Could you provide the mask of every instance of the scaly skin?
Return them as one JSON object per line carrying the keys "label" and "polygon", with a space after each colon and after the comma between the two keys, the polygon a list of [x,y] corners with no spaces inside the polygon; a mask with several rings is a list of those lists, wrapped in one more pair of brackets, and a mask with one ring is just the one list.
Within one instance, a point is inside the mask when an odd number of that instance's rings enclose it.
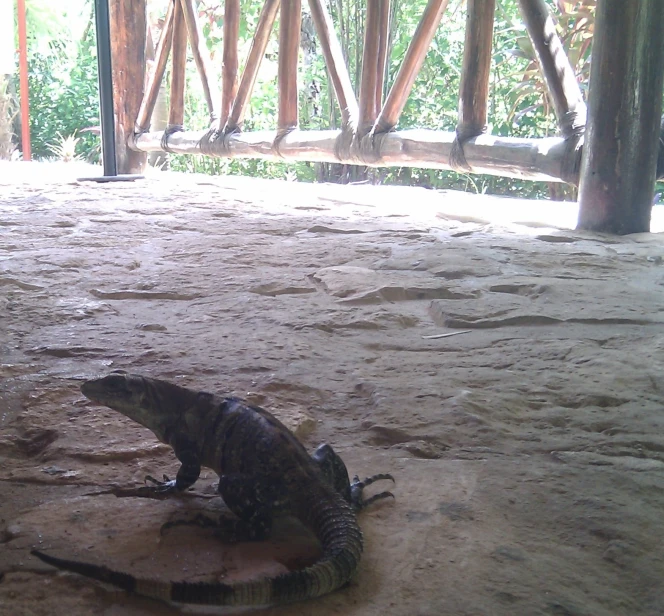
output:
{"label": "scaly skin", "polygon": [[363,548],[363,539],[355,513],[371,502],[392,495],[385,491],[363,502],[361,489],[376,480],[393,478],[388,475],[377,475],[362,482],[356,477],[351,485],[344,463],[328,445],[321,445],[311,457],[293,434],[269,412],[236,399],[195,391],[164,381],[116,371],[102,378],[86,381],[81,388],[84,395],[93,401],[118,411],[151,430],[159,440],[171,446],[181,464],[175,480],[160,482],[149,478],[155,485],[152,489],[161,493],[181,492],[194,484],[203,466],[214,470],[220,477],[218,489],[227,506],[239,519],[225,522],[227,535],[232,539],[259,540],[268,536],[275,516],[288,513],[298,518],[314,532],[322,544],[322,557],[310,567],[273,577],[235,584],[172,582],[138,578],[97,565],[53,557],[36,550],[31,552],[48,564],[98,580],[146,597],[183,603],[217,605],[253,605],[276,604],[318,597],[346,585],[357,569]]}

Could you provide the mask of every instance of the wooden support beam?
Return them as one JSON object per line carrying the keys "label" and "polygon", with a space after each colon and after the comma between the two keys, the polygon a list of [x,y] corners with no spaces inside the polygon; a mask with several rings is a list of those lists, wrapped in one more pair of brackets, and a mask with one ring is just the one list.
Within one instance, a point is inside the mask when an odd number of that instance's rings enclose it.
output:
{"label": "wooden support beam", "polygon": [[600,0],[597,5],[589,93],[588,124],[584,143],[579,196],[580,209],[578,229],[624,234],[649,231],[657,160],[664,71],[664,13],[660,0],[640,0],[636,2],[621,0]]}
{"label": "wooden support beam", "polygon": [[115,122],[117,172],[121,174],[134,174],[142,172],[147,162],[147,156],[130,148],[130,142],[133,138],[135,124],[143,96],[143,89],[146,63],[145,58],[146,30],[147,25],[146,0],[112,0],[109,5],[110,17],[112,69],[113,77],[113,91]]}
{"label": "wooden support beam", "polygon": [[473,132],[471,136],[475,136],[485,131],[487,121],[488,99],[490,69],[492,56],[492,43],[495,8],[495,0],[467,0],[467,14],[464,52],[459,101],[459,124],[457,130],[467,134]]}
{"label": "wooden support beam", "polygon": [[559,128],[564,137],[578,136],[582,133],[586,122],[586,106],[574,71],[568,59],[546,4],[545,0],[519,0],[519,7],[540,66],[548,92],[552,100]]}
{"label": "wooden support beam", "polygon": [[464,156],[463,145],[467,140],[486,131],[490,71],[492,56],[492,43],[495,8],[495,0],[467,0],[467,13],[464,50],[459,100],[459,121],[456,128],[457,144],[453,150],[451,162],[457,169],[470,170]]}
{"label": "wooden support beam", "polygon": [[231,133],[240,129],[245,115],[247,105],[254,87],[261,61],[264,55],[280,4],[280,0],[266,0],[259,18],[256,32],[253,38],[247,61],[242,76],[231,112],[224,130],[225,133]]}
{"label": "wooden support beam", "polygon": [[218,79],[213,69],[209,54],[199,22],[196,9],[194,4],[194,0],[180,0],[182,7],[187,32],[194,60],[196,65],[202,82],[203,92],[211,119],[217,118],[215,108],[218,97],[217,93],[213,92],[210,83],[214,84],[215,89],[218,83]]}
{"label": "wooden support beam", "polygon": [[299,96],[297,86],[297,80],[301,27],[301,0],[282,0],[280,24],[278,70],[279,98],[279,110],[278,125],[280,134],[290,131],[298,126],[298,108]]}
{"label": "wooden support beam", "polygon": [[146,89],[146,93],[140,107],[135,125],[135,132],[138,133],[149,131],[152,114],[158,97],[173,39],[173,12],[175,0],[170,0],[162,29],[155,53],[155,59],[149,72]]}
{"label": "wooden support beam", "polygon": [[407,51],[403,62],[392,86],[382,110],[375,124],[375,133],[381,133],[389,131],[396,126],[425,58],[436,31],[449,0],[429,0],[426,8]]}
{"label": "wooden support beam", "polygon": [[[22,159],[25,161],[32,161],[31,148],[29,101],[29,78],[28,56],[27,49],[28,45],[27,36],[27,25],[25,0],[17,0],[17,19],[19,51],[19,63],[20,101],[21,141]],[[12,5],[8,6],[9,15],[11,15]]]}
{"label": "wooden support beam", "polygon": [[386,75],[387,61],[387,56],[389,40],[391,5],[391,0],[379,0],[380,24],[379,22],[380,41],[377,64],[377,73],[375,111],[374,120],[378,116],[383,104],[383,92]]}
{"label": "wooden support beam", "polygon": [[[275,131],[262,131],[243,134],[235,133],[205,146],[207,154],[228,158],[245,158],[298,161],[308,161],[381,166],[400,166],[450,169],[449,156],[457,133],[425,130],[412,130],[387,133],[376,137],[372,142],[373,150],[365,159],[364,143],[356,140],[348,150],[338,148],[338,141],[345,136],[341,130],[319,131],[296,131],[284,135],[275,149]],[[561,182],[561,165],[567,153],[566,141],[560,137],[540,139],[508,138],[481,135],[468,141],[465,145],[466,157],[475,172],[505,177],[554,182]],[[186,154],[201,154],[201,138],[207,135],[205,131],[175,133],[169,139],[168,146],[171,151]],[[162,132],[143,134],[137,138],[135,147],[145,152],[162,151]]]}
{"label": "wooden support beam", "polygon": [[309,5],[314,23],[319,39],[332,85],[341,111],[343,125],[352,127],[353,131],[357,126],[359,115],[359,108],[341,46],[335,32],[333,23],[325,2],[321,0],[309,0]]}
{"label": "wooden support beam", "polygon": [[231,111],[232,105],[238,91],[239,46],[240,10],[240,0],[225,0],[223,35],[222,84],[222,99],[219,117],[219,130],[223,130]]}
{"label": "wooden support beam", "polygon": [[359,123],[357,133],[360,138],[369,132],[373,126],[377,116],[376,97],[378,78],[378,63],[380,44],[380,36],[381,14],[379,4],[380,0],[368,0],[366,7],[365,26],[363,50],[359,102]]}
{"label": "wooden support beam", "polygon": [[182,128],[184,123],[184,101],[185,79],[187,35],[184,13],[180,1],[176,0],[174,8],[173,36],[172,49],[172,63],[169,116],[169,129],[177,130]]}

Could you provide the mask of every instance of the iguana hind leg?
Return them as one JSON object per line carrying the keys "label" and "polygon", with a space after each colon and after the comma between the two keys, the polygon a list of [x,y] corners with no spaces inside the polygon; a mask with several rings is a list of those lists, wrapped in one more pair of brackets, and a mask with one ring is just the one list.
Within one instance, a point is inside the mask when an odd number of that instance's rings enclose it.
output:
{"label": "iguana hind leg", "polygon": [[215,518],[202,513],[198,513],[193,517],[189,519],[177,519],[166,522],[161,526],[160,533],[162,535],[172,528],[180,526],[195,526],[200,528],[213,529],[214,536],[224,543],[231,543],[255,541],[263,540],[269,534],[269,530],[265,530],[257,531],[256,525],[236,518],[232,518],[225,514]]}
{"label": "iguana hind leg", "polygon": [[360,480],[357,474],[350,485],[351,499],[351,504],[356,511],[360,511],[375,502],[385,498],[395,498],[393,493],[388,491],[384,491],[371,496],[363,501],[363,489],[374,482],[382,480],[390,480],[394,483],[394,478],[389,474],[377,474]]}
{"label": "iguana hind leg", "polygon": [[372,496],[364,501],[362,494],[364,488],[377,481],[384,480],[390,480],[394,483],[394,478],[388,474],[376,474],[361,481],[356,475],[351,483],[346,466],[340,456],[327,444],[321,444],[312,455],[312,459],[317,463],[328,484],[334,487],[357,512],[378,500],[394,496],[391,492],[385,491]]}
{"label": "iguana hind leg", "polygon": [[[214,529],[214,535],[224,542],[231,543],[245,541],[258,541],[266,539],[270,534],[274,515],[284,508],[279,497],[281,492],[273,486],[279,483],[242,474],[225,474],[220,477],[218,490],[229,510],[237,517],[233,517],[223,514],[217,519],[201,513],[189,519],[179,519],[166,522],[161,528],[161,534],[171,528],[178,526],[195,526]],[[165,483],[169,480],[165,477]]]}
{"label": "iguana hind leg", "polygon": [[236,532],[239,540],[261,540],[267,538],[271,531],[274,516],[278,514],[286,508],[283,502],[283,491],[278,487],[280,483],[268,477],[256,477],[244,474],[236,473],[221,475],[218,490],[230,511],[237,516],[239,520],[229,520],[228,529],[230,533]]}
{"label": "iguana hind leg", "polygon": [[345,464],[342,459],[333,449],[329,444],[320,444],[311,456],[313,460],[319,467],[327,483],[332,486],[335,490],[342,495],[347,502],[351,502],[350,484],[348,472]]}

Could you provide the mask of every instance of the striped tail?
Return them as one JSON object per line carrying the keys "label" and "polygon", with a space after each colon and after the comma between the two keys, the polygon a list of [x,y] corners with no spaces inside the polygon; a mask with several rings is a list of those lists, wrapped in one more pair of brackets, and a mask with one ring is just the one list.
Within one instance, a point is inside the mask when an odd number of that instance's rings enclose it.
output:
{"label": "striped tail", "polygon": [[112,570],[104,566],[54,557],[36,550],[30,552],[47,564],[115,586],[129,592],[159,600],[190,604],[235,606],[279,604],[323,596],[346,584],[357,569],[363,547],[363,538],[354,513],[339,495],[325,491],[324,499],[311,498],[300,506],[302,521],[310,526],[322,543],[323,554],[320,560],[310,567],[273,577],[232,584],[199,582],[167,582],[151,579],[136,578],[130,574]]}

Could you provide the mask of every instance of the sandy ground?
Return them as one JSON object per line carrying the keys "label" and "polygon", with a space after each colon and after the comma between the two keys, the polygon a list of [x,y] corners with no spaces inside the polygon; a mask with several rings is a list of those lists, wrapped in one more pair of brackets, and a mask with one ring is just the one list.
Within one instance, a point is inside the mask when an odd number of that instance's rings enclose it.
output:
{"label": "sandy ground", "polygon": [[316,557],[316,545],[286,520],[267,544],[227,546],[204,530],[185,527],[160,535],[161,524],[192,512],[220,509],[213,472],[203,474],[192,497],[157,501],[104,494],[111,486],[139,486],[146,474],[173,473],[178,466],[168,448],[123,416],[87,402],[77,389],[83,379],[118,367],[213,391],[244,396],[282,416],[311,448],[324,440],[334,445],[354,474],[393,473],[396,499],[379,503],[360,516],[367,543],[359,574],[351,586],[318,600],[257,612],[272,615],[547,615],[558,616],[661,615],[664,611],[664,236],[656,234],[620,238],[589,235],[554,226],[574,225],[575,207],[400,188],[322,186],[164,174],[131,184],[76,183],[72,166],[5,164],[0,167],[0,609],[2,615],[228,613],[218,609],[179,608],[132,597],[73,575],[57,573],[28,555],[31,547],[166,579],[235,580],[300,566]]}

